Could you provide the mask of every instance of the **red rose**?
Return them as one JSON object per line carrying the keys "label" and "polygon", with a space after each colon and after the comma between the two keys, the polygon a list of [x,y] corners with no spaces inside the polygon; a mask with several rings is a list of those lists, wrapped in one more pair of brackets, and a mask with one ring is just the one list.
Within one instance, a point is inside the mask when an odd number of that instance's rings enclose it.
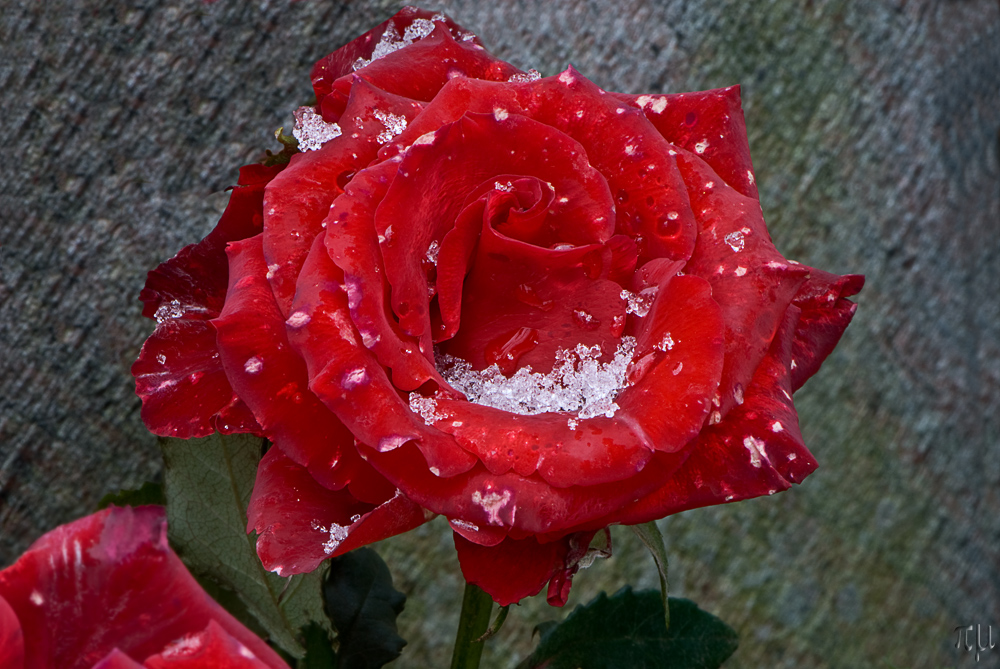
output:
{"label": "red rose", "polygon": [[260,465],[249,524],[260,533],[258,552],[267,567],[285,574],[311,570],[324,558],[414,527],[436,513],[449,517],[465,576],[505,605],[549,586],[549,602],[561,604],[590,538],[611,523],[636,524],[691,508],[773,493],[805,478],[817,464],[802,443],[791,396],[830,353],[853,315],[861,276],[835,276],[788,261],[774,248],[762,219],[737,87],[691,94],[630,96],[605,92],[572,69],[544,79],[491,57],[472,35],[441,16],[408,9],[317,63],[312,74],[317,103],[296,113],[299,148],[286,168],[246,167],[218,229],[150,274],[142,299],[159,324],[133,368],[147,426],[158,434],[199,437],[216,429],[262,433],[275,443]]}
{"label": "red rose", "polygon": [[125,669],[146,667],[150,669],[224,667],[247,669],[287,669],[287,665],[266,644],[216,603],[197,583],[167,544],[165,519],[162,507],[111,508],[55,529],[36,541],[12,566],[0,571],[0,667],[7,669],[35,668],[84,669]]}

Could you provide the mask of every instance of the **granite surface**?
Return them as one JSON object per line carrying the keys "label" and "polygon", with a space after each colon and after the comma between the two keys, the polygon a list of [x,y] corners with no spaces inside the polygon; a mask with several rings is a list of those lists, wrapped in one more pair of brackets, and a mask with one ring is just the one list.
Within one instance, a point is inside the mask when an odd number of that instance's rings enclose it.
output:
{"label": "granite surface", "polygon": [[[660,523],[668,542],[675,591],[725,619],[741,633],[741,646],[726,667],[972,667],[971,653],[955,649],[955,626],[1000,624],[1000,5],[994,0],[442,1],[437,6],[477,33],[493,52],[521,67],[556,74],[570,63],[609,91],[676,92],[742,83],[751,147],[766,218],[777,245],[788,257],[832,271],[866,273],[859,313],[839,348],[797,397],[805,438],[822,466],[804,485],[777,496],[677,515]],[[103,494],[156,477],[161,464],[154,439],[141,422],[129,370],[151,323],[141,318],[137,299],[147,269],[209,232],[226,201],[237,167],[274,148],[273,129],[291,124],[291,110],[310,98],[310,63],[384,19],[397,9],[397,2],[45,0],[0,2],[0,116],[6,135],[0,164],[0,564],[8,564],[45,530],[89,512]],[[440,521],[378,546],[409,598],[401,623],[410,643],[396,667],[444,666],[450,653],[462,584],[447,527]],[[515,610],[499,637],[489,642],[484,666],[512,666],[531,646],[531,629],[540,620],[560,617],[602,589],[612,592],[627,583],[655,588],[653,563],[625,528],[615,528],[615,556],[579,575],[567,612],[531,600]]]}

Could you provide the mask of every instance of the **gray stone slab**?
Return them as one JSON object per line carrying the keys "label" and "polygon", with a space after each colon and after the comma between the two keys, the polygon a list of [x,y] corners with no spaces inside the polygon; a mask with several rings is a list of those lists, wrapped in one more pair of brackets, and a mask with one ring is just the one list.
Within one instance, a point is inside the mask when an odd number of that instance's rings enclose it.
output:
{"label": "gray stone slab", "polygon": [[[456,0],[439,4],[507,61],[552,75],[570,62],[605,89],[629,92],[675,92],[740,83],[762,204],[777,245],[787,256],[832,271],[868,275],[857,318],[824,368],[797,396],[805,437],[822,466],[803,486],[774,497],[682,514],[661,522],[671,552],[675,589],[736,626],[743,639],[730,667],[946,666],[968,661],[954,647],[953,627],[972,623],[1000,625],[1000,186],[1000,7],[992,0],[855,3],[838,0],[548,2]],[[312,97],[307,74],[313,61],[392,14],[397,3],[62,0],[0,2],[0,111],[6,138],[0,176],[0,564],[7,564],[43,531],[91,511],[102,494],[156,477],[159,465],[155,441],[143,428],[128,369],[149,330],[136,298],[147,270],[212,229],[240,164],[257,159],[293,108]],[[410,645],[396,666],[444,666],[450,650],[462,585],[447,530],[439,521],[379,546],[410,598],[401,622]],[[624,529],[616,534],[616,557],[579,575],[570,606],[628,583],[655,588],[653,564]],[[516,610],[487,651],[486,666],[510,666],[529,649],[532,625],[566,613],[532,600]]]}

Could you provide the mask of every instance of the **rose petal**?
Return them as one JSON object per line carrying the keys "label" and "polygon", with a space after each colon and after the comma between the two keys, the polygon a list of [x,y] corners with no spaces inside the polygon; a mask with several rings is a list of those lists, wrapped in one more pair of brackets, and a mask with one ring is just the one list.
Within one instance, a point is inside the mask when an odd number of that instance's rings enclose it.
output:
{"label": "rose petal", "polygon": [[564,241],[572,243],[604,242],[611,236],[610,218],[613,207],[604,179],[587,162],[585,154],[578,144],[554,129],[526,118],[512,115],[468,114],[436,131],[432,142],[412,146],[403,158],[396,176],[378,208],[375,220],[376,229],[385,240],[382,244],[387,279],[392,289],[392,306],[404,331],[418,337],[429,335],[428,277],[421,263],[430,245],[441,240],[453,226],[463,206],[463,200],[485,181],[499,175],[513,174],[531,176],[550,182],[557,196],[567,196],[579,212],[575,236]]}
{"label": "rose petal", "polygon": [[792,352],[792,390],[797,390],[814,374],[839,341],[857,309],[857,304],[847,299],[860,291],[864,284],[864,277],[859,275],[838,276],[811,267],[809,278],[796,295],[794,304],[802,310],[796,331]]}
{"label": "rose petal", "polygon": [[[482,47],[479,39],[474,35],[464,30],[449,17],[407,5],[391,18],[322,59],[315,64],[311,73],[311,77],[318,106],[323,104],[325,98],[333,92],[335,82],[363,66],[363,61],[369,61],[382,41],[381,51],[387,51],[393,43],[402,45],[404,36],[416,20],[434,21],[445,25],[453,37]],[[336,115],[332,115],[326,120],[333,121],[338,120],[340,111]],[[331,110],[337,107],[332,101],[326,105]],[[336,92],[334,98],[339,98]],[[345,103],[347,98],[341,98]]]}
{"label": "rose petal", "polygon": [[[496,363],[507,376],[529,364],[535,372],[546,373],[552,368],[558,349],[572,349],[579,344],[586,346],[604,345],[607,353],[613,356],[625,315],[625,305],[621,299],[621,286],[603,277],[604,267],[610,264],[611,254],[595,244],[562,250],[546,249],[503,237],[485,223],[471,266],[463,284],[462,325],[453,338],[441,344],[440,351],[470,363],[477,370]],[[531,330],[531,339],[513,355],[508,342],[523,329]]]}
{"label": "rose petal", "polygon": [[143,665],[148,669],[203,669],[209,667],[213,669],[266,669],[269,665],[259,659],[251,650],[241,643],[214,621],[210,621],[207,627],[199,633],[189,635],[177,640],[161,653],[147,658]]}
{"label": "rose petal", "polygon": [[669,95],[633,95],[610,93],[614,98],[641,109],[652,124],[669,142],[696,154],[732,187],[744,196],[759,199],[753,171],[743,111],[741,106],[740,87],[736,85],[725,88]]}
{"label": "rose petal", "polygon": [[665,452],[679,452],[699,433],[711,407],[711,399],[717,391],[723,367],[724,335],[725,325],[721,311],[714,299],[712,290],[703,279],[693,276],[675,276],[676,265],[664,260],[649,262],[643,269],[655,270],[660,263],[665,271],[658,276],[651,270],[649,285],[657,287],[658,292],[649,312],[638,327],[632,385],[621,392],[615,401],[621,408],[615,418],[631,420],[638,425],[654,449]]}
{"label": "rose petal", "polygon": [[233,394],[217,356],[213,329],[205,322],[217,316],[224,303],[228,282],[228,264],[225,254],[225,243],[259,234],[262,224],[262,204],[264,188],[284,166],[249,165],[240,169],[239,185],[234,188],[227,208],[214,230],[199,243],[188,247],[149,273],[140,298],[145,303],[143,314],[158,321],[158,327],[146,342],[132,368],[137,394],[143,400],[142,417],[149,430],[159,435],[186,438],[205,436],[215,431],[259,433],[259,429],[246,406]]}
{"label": "rose petal", "polygon": [[375,213],[398,167],[398,163],[386,162],[359,172],[349,185],[345,194],[335,200],[326,220],[327,230],[324,241],[331,259],[343,272],[351,317],[362,338],[364,345],[375,354],[381,364],[391,369],[393,384],[401,390],[414,390],[431,379],[440,384],[440,377],[434,367],[429,351],[430,341],[421,342],[403,331],[389,310],[388,287],[385,280],[386,272],[374,224]]}
{"label": "rose petal", "polygon": [[491,474],[482,464],[462,474],[449,477],[432,475],[420,451],[413,443],[405,443],[401,447],[381,453],[364,445],[359,446],[364,457],[393,483],[397,483],[408,497],[421,506],[437,513],[472,524],[481,529],[490,527],[509,528],[511,538],[519,539],[540,534],[544,540],[551,540],[564,535],[569,528],[576,528],[595,518],[600,518],[658,488],[684,460],[673,454],[652,460],[640,471],[630,478],[628,486],[617,482],[588,486],[553,487],[538,476],[523,477],[512,471],[499,475]]}
{"label": "rose petal", "polygon": [[292,312],[305,314],[309,320],[300,328],[288,331],[289,341],[306,362],[311,389],[328,408],[336,414],[358,439],[383,451],[389,451],[415,439],[426,458],[426,463],[448,477],[468,470],[477,462],[449,436],[429,427],[410,410],[372,353],[365,349],[351,320],[347,295],[341,286],[343,275],[330,258],[322,239],[318,237],[301,271]]}
{"label": "rose petal", "polygon": [[144,344],[131,370],[136,382],[136,393],[142,400],[141,416],[148,429],[158,435],[182,438],[203,437],[216,431],[261,433],[246,405],[234,394],[221,363],[214,329],[208,321],[179,318],[162,322]]}
{"label": "rose petal", "polygon": [[344,113],[342,134],[326,143],[318,150],[301,152],[293,155],[287,168],[268,185],[264,199],[264,253],[268,268],[268,277],[279,308],[286,318],[290,315],[289,306],[293,298],[297,276],[315,237],[321,231],[331,205],[354,174],[372,162],[385,138],[387,114],[401,120],[404,125],[420,112],[421,105],[417,102],[387,93],[359,80],[350,90],[350,98]]}
{"label": "rose petal", "polygon": [[313,571],[327,558],[417,527],[431,517],[405,496],[391,492],[378,503],[366,503],[355,498],[347,489],[334,491],[319,485],[307,470],[283,455],[279,449],[272,448],[266,453],[259,466],[253,492],[248,509],[248,529],[257,531],[257,552],[266,568],[283,576]]}
{"label": "rose petal", "polygon": [[272,668],[288,668],[261,639],[245,628],[205,593],[167,545],[164,511],[161,507],[111,508],[48,532],[10,567],[0,572],[0,593],[15,612],[24,631],[26,665],[88,669],[116,648],[132,657],[143,659],[161,650],[176,639],[201,630],[213,619]]}
{"label": "rose petal", "polygon": [[526,83],[495,83],[458,77],[448,83],[413,123],[379,154],[383,158],[410,145],[421,136],[472,112],[524,115],[563,132],[582,146],[590,163],[606,178],[610,191],[615,196],[616,230],[637,238],[643,260],[659,257],[686,259],[694,247],[696,231],[687,193],[670,146],[641,113],[607,96],[594,84],[571,68],[559,76]]}
{"label": "rose petal", "polygon": [[15,612],[3,596],[0,596],[0,666],[12,669],[22,669],[24,665],[25,650],[23,630]]}
{"label": "rose petal", "polygon": [[459,444],[476,455],[493,475],[503,474],[512,469],[520,476],[529,476],[536,472],[549,484],[557,487],[586,486],[626,479],[640,470],[651,457],[652,449],[641,433],[637,434],[627,422],[601,417],[576,419],[573,414],[552,412],[535,415],[518,415],[464,401],[439,399],[436,403],[440,419],[433,424],[440,429],[455,436]]}
{"label": "rose petal", "polygon": [[707,425],[694,443],[689,459],[659,490],[614,514],[614,521],[629,525],[646,522],[688,509],[762,496],[787,489],[793,483],[799,483],[817,467],[816,461],[803,444],[796,412],[791,399],[790,366],[793,334],[798,316],[798,308],[790,307],[767,355],[763,360],[747,390],[745,403],[734,408],[720,423]]}
{"label": "rose petal", "polygon": [[[431,101],[446,82],[457,77],[467,77],[497,81],[505,81],[521,71],[508,63],[497,59],[484,50],[471,33],[461,33],[460,41],[456,41],[457,25],[436,21],[432,32],[404,47],[388,53],[356,71],[356,75],[379,88],[414,100]],[[354,79],[352,74],[342,75],[330,84],[330,92],[325,94],[327,78],[322,73],[320,86],[316,86],[316,72],[314,68],[314,88],[317,92],[317,100],[325,119],[330,121],[339,119]],[[403,37],[405,30],[397,34]]]}
{"label": "rose petal", "polygon": [[[229,245],[230,282],[225,306],[220,316],[211,322],[215,329],[222,363],[233,388],[252,410],[264,434],[297,463],[308,468],[312,476],[330,489],[338,489],[347,484],[360,462],[353,445],[353,435],[309,390],[305,363],[289,348],[285,322],[279,311],[265,276],[267,271],[262,250],[261,235]],[[293,316],[289,322],[289,329],[303,324]]]}
{"label": "rose petal", "polygon": [[808,275],[807,268],[789,263],[774,247],[766,228],[758,201],[740,194],[721,180],[704,161],[681,149],[678,163],[688,185],[699,228],[699,238],[695,251],[685,269],[685,273],[699,276],[711,283],[714,300],[721,306],[726,329],[726,354],[716,409],[724,416],[732,407],[741,403],[747,386],[768,349],[785,312]]}
{"label": "rose petal", "polygon": [[532,537],[520,540],[506,539],[497,545],[488,547],[476,544],[455,533],[454,540],[461,568],[466,581],[476,585],[485,591],[501,606],[506,606],[538,593],[552,577],[564,564],[569,548],[567,540],[542,543]]}
{"label": "rose petal", "polygon": [[109,655],[93,666],[93,669],[143,669],[143,665],[130,658],[119,650],[115,649]]}
{"label": "rose petal", "polygon": [[283,169],[284,165],[266,166],[256,164],[240,167],[238,184],[234,187],[226,209],[213,231],[200,242],[187,246],[176,255],[148,273],[146,284],[139,296],[144,303],[143,316],[159,320],[179,318],[201,320],[215,318],[224,303],[228,268],[225,257],[225,247],[227,242],[243,239],[260,233],[263,225],[262,202],[265,186]]}

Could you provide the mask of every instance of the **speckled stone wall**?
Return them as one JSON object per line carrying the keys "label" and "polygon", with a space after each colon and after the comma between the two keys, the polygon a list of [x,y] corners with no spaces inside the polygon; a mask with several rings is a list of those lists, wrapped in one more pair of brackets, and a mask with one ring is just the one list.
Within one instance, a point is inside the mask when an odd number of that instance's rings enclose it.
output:
{"label": "speckled stone wall", "polygon": [[[675,92],[740,83],[763,208],[777,245],[787,256],[831,271],[868,276],[858,316],[824,369],[797,396],[803,431],[821,467],[803,486],[774,497],[682,514],[660,523],[669,544],[674,588],[737,627],[743,640],[728,667],[973,667],[970,654],[954,649],[956,625],[1000,623],[1000,160],[1000,7],[994,0],[849,2],[845,0],[489,2],[453,1],[437,3],[511,63],[552,75],[571,63],[604,88],[628,92]],[[0,564],[6,564],[44,531],[92,510],[102,494],[154,478],[160,466],[155,441],[143,428],[128,369],[151,325],[141,318],[137,295],[148,269],[212,229],[239,166],[273,147],[272,130],[291,123],[291,110],[310,98],[310,63],[391,15],[397,3],[238,1],[8,0],[0,3],[0,113],[4,130],[0,196]],[[401,621],[410,645],[395,667],[444,666],[449,653],[462,588],[447,526],[438,521],[379,546],[410,599]],[[579,575],[569,607],[627,583],[656,587],[652,562],[625,528],[615,528],[616,556]],[[567,613],[533,600],[514,610],[501,636],[489,642],[484,666],[512,666],[529,647],[532,625]]]}

